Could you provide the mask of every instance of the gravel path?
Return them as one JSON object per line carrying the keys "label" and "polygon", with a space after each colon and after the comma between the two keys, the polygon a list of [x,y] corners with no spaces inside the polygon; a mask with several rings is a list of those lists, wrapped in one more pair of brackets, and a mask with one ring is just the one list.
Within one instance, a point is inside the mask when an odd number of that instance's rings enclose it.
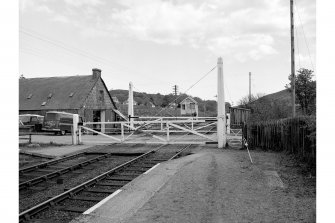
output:
{"label": "gravel path", "polygon": [[[188,163],[143,206],[131,217],[123,220],[122,222],[183,222],[187,223],[202,222],[315,222],[315,179],[307,178],[296,170],[286,166],[278,153],[252,152],[255,164],[251,165],[246,152],[229,150],[221,151],[212,149],[210,153],[206,153],[195,161]],[[277,171],[283,178],[285,188],[278,187],[270,184],[263,171]]]}

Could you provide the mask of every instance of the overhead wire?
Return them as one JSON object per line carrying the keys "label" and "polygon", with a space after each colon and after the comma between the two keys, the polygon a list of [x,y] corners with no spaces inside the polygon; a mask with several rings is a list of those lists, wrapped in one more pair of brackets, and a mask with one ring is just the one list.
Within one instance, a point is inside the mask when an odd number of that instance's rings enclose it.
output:
{"label": "overhead wire", "polygon": [[[190,90],[197,84],[211,73],[217,66],[215,65],[211,70],[206,73],[197,81],[193,84],[184,92],[182,93],[185,94]],[[183,96],[181,93],[178,97],[171,102],[164,108],[155,115],[158,115],[159,114],[166,109],[173,103],[179,99],[179,98]]]}
{"label": "overhead wire", "polygon": [[[45,53],[42,51],[36,49],[32,49],[23,47],[21,47],[20,46],[19,51],[25,54],[33,55],[34,56],[42,59],[51,61],[60,64],[64,65],[64,61],[59,60],[59,58],[57,57],[49,58],[47,57],[51,55],[46,53]],[[66,63],[66,65],[70,66],[77,69],[78,67],[74,65],[71,63]]]}
{"label": "overhead wire", "polygon": [[[143,75],[144,73],[132,70],[125,66],[119,64],[114,61],[111,60],[81,49],[69,45],[63,42],[56,40],[51,39],[36,32],[20,26],[20,32],[30,37],[41,41],[57,47],[69,52],[72,54],[81,56],[109,67],[113,69],[115,73],[114,69],[117,69],[124,73],[133,74]],[[113,66],[109,65],[111,64],[115,64]]]}
{"label": "overhead wire", "polygon": [[305,42],[308,52],[310,60],[310,62],[312,66],[314,73],[315,71],[314,64],[310,53],[309,46],[305,33],[303,24],[301,19],[300,14],[298,9],[297,0],[296,0],[295,4],[294,4],[296,12],[297,12],[300,23],[302,30]]}
{"label": "overhead wire", "polygon": [[296,43],[298,54],[299,68],[300,70],[301,66],[301,62],[300,55],[299,46],[298,35],[298,31],[296,27],[295,26],[295,31],[296,35],[294,36],[296,36],[295,40],[296,38]]}

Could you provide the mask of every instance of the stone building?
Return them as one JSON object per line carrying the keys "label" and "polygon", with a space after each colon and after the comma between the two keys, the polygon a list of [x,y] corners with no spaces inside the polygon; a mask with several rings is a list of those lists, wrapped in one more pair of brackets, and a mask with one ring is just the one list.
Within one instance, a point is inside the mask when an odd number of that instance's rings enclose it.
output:
{"label": "stone building", "polygon": [[85,121],[114,121],[119,119],[120,114],[101,76],[101,70],[96,68],[92,70],[92,75],[80,76],[49,77],[41,78],[21,78],[19,81],[19,114],[38,114],[44,116],[47,111],[62,111],[77,114],[84,118]]}

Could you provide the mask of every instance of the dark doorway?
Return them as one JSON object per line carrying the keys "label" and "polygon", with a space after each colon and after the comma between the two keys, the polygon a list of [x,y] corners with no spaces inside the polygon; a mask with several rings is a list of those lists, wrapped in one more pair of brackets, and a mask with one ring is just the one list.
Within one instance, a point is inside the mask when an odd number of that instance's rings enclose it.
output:
{"label": "dark doorway", "polygon": [[[97,111],[93,111],[93,122],[100,122],[101,120],[101,111],[99,110],[95,110]],[[96,131],[100,132],[101,130],[101,125],[99,124],[93,124],[93,129]],[[92,133],[95,135],[97,135],[97,133]]]}

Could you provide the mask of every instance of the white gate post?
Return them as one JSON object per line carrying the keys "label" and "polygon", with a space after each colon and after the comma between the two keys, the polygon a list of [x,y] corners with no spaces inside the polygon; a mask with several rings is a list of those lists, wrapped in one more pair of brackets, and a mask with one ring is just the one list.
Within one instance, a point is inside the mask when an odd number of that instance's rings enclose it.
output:
{"label": "white gate post", "polygon": [[[133,85],[131,81],[129,84],[129,89],[128,104],[128,117],[134,117],[133,99]],[[130,125],[133,129],[134,125],[133,122],[133,118],[129,118]]]}
{"label": "white gate post", "polygon": [[[103,109],[100,113],[100,118],[101,122],[106,122],[106,111],[103,111]],[[101,132],[104,133],[105,133],[105,123],[101,123]]]}
{"label": "white gate post", "polygon": [[167,133],[167,141],[169,142],[170,141],[169,128],[169,122],[166,123]]}
{"label": "white gate post", "polygon": [[78,114],[73,114],[73,121],[72,136],[72,140],[74,145],[77,145],[78,144],[77,135],[78,130],[79,116]]}
{"label": "white gate post", "polygon": [[121,140],[123,143],[124,139],[124,125],[125,124],[121,123]]}
{"label": "white gate post", "polygon": [[78,129],[78,144],[82,144],[82,136],[81,132],[82,128],[80,126]]}
{"label": "white gate post", "polygon": [[160,118],[161,124],[161,131],[163,131],[163,118]]}
{"label": "white gate post", "polygon": [[218,144],[218,148],[224,148],[226,144],[226,126],[225,107],[224,88],[223,68],[223,62],[221,56],[218,60],[217,64],[218,76],[217,80],[218,82],[217,88],[218,92],[217,103],[218,117],[217,130]]}

